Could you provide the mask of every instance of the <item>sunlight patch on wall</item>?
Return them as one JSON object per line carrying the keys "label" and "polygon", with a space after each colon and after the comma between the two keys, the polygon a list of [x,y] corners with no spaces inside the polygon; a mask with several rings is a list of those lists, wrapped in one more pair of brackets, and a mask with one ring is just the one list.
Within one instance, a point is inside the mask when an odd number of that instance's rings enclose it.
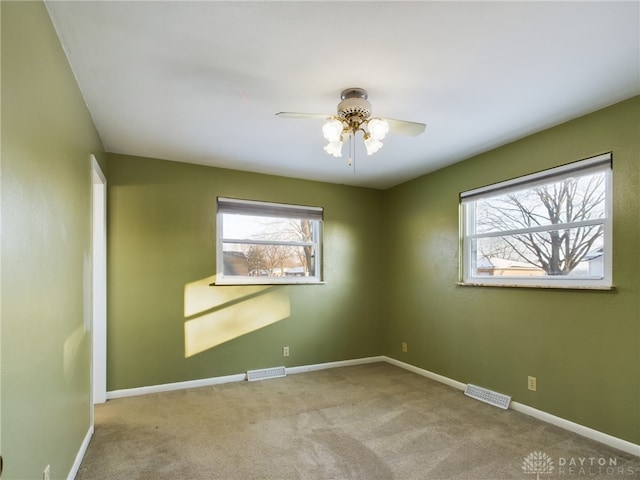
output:
{"label": "sunlight patch on wall", "polygon": [[234,286],[214,287],[210,286],[216,277],[211,277],[188,284],[185,288],[185,317],[198,315],[194,318],[188,318],[185,323],[185,359],[238,337],[253,332],[290,316],[290,303],[287,289],[282,287],[262,286]]}
{"label": "sunlight patch on wall", "polygon": [[187,318],[245,297],[252,295],[270,288],[271,286],[259,285],[212,287],[211,285],[217,280],[215,275],[185,285],[184,294],[184,316]]}

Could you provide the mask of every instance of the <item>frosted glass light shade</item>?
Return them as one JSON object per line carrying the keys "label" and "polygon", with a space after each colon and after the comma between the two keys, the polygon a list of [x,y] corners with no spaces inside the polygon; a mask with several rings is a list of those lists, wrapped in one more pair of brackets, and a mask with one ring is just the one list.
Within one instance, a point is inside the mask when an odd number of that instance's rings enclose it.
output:
{"label": "frosted glass light shade", "polygon": [[389,125],[387,121],[379,118],[371,118],[367,123],[369,135],[373,138],[377,140],[382,140],[386,136],[389,131]]}
{"label": "frosted glass light shade", "polygon": [[383,143],[379,140],[370,135],[366,136],[365,135],[364,144],[368,155],[371,155],[379,150],[383,145]]}
{"label": "frosted glass light shade", "polygon": [[325,151],[329,154],[335,157],[341,157],[342,155],[342,149],[343,143],[340,139],[335,141],[330,141],[324,148]]}
{"label": "frosted glass light shade", "polygon": [[323,125],[322,129],[324,138],[330,142],[335,142],[339,141],[342,134],[343,129],[343,125],[341,121],[337,119],[333,118],[328,121]]}

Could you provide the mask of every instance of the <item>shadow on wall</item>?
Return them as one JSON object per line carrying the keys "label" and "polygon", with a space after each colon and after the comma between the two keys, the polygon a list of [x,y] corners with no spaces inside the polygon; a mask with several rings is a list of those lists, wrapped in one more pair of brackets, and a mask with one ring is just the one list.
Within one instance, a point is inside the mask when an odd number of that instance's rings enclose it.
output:
{"label": "shadow on wall", "polygon": [[185,342],[185,358],[191,357],[221,344],[289,317],[290,313],[290,302],[287,288],[283,287],[252,285],[214,287],[210,285],[216,281],[214,275],[185,285],[184,294]]}

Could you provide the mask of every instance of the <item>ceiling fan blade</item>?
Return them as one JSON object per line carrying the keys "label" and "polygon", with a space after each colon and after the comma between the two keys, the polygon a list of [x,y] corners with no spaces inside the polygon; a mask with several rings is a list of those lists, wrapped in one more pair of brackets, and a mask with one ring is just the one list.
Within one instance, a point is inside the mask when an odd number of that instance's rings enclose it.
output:
{"label": "ceiling fan blade", "polygon": [[[388,122],[391,132],[403,135],[412,136],[417,136],[423,133],[426,127],[426,125],[422,123],[399,120],[395,119],[383,118]],[[308,118],[327,119],[333,116],[329,114],[299,113],[297,112],[279,112],[274,115],[286,118]]]}
{"label": "ceiling fan blade", "polygon": [[332,116],[328,114],[317,114],[307,113],[287,112],[279,112],[274,115],[286,118],[317,118],[326,119]]}
{"label": "ceiling fan blade", "polygon": [[399,120],[387,118],[383,118],[388,122],[391,132],[403,135],[412,136],[417,136],[423,133],[426,127],[426,125],[422,123]]}

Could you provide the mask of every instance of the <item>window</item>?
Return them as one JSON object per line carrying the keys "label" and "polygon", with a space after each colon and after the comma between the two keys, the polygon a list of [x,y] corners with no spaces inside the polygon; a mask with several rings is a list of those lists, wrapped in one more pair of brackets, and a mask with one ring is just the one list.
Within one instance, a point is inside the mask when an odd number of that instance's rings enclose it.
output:
{"label": "window", "polygon": [[554,287],[565,288],[610,288],[612,284],[611,265],[612,261],[611,216],[612,179],[611,171],[612,157],[609,153],[545,171],[465,192],[460,194],[462,235],[461,264],[462,284],[484,285]]}
{"label": "window", "polygon": [[321,279],[321,244],[323,212],[322,208],[233,199],[218,197],[217,202],[217,262],[218,268],[216,284],[264,284],[319,283]]}

